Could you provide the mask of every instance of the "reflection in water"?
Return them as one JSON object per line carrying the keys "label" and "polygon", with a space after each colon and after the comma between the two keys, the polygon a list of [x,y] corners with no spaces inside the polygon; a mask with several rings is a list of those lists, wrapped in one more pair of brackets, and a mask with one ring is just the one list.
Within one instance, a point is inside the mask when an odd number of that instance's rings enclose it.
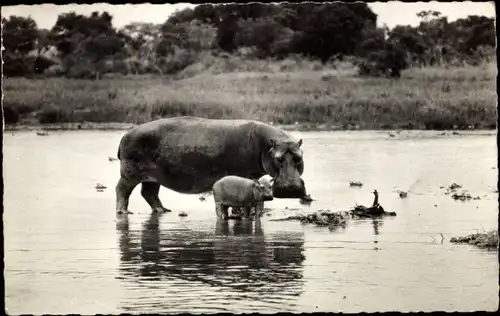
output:
{"label": "reflection in water", "polygon": [[[248,222],[216,223],[213,208],[195,198],[169,192],[169,208],[190,213],[188,218],[178,218],[175,213],[122,216],[115,224],[113,185],[119,172],[119,164],[108,162],[124,132],[66,131],[51,133],[51,137],[40,137],[31,132],[17,132],[15,137],[5,134],[4,246],[5,250],[5,304],[10,314],[88,314],[214,312],[322,312],[425,311],[442,310],[451,311],[492,310],[498,306],[498,254],[477,250],[474,246],[451,244],[448,238],[472,233],[479,229],[497,229],[498,193],[491,193],[497,181],[497,148],[494,136],[469,135],[437,137],[419,131],[403,132],[395,138],[388,138],[386,132],[303,132],[304,148],[308,160],[303,177],[314,200],[310,207],[288,199],[271,201],[267,206],[284,214],[297,211],[312,212],[317,209],[347,209],[359,201],[370,200],[368,191],[375,187],[383,196],[381,203],[385,208],[396,211],[398,215],[374,222],[370,219],[352,220],[346,230],[334,231],[294,222],[270,222],[267,216],[262,219],[262,227],[250,226]],[[461,203],[445,195],[440,186],[448,186],[455,182],[461,184],[473,195],[488,197]],[[131,198],[131,209],[149,209],[139,192]],[[396,187],[410,189],[415,192],[410,199],[402,199],[393,192]],[[362,180],[366,189],[354,190],[345,184],[354,179]],[[106,193],[94,192],[96,181],[108,186]],[[28,149],[43,153],[39,155],[28,155]],[[440,232],[446,238],[441,245]]]}
{"label": "reflection in water", "polygon": [[[126,287],[134,289],[160,281],[163,286],[167,283],[183,284],[194,292],[199,291],[198,295],[202,301],[204,292],[199,288],[210,287],[210,294],[213,295],[213,287],[217,287],[219,291],[236,292],[241,293],[234,298],[239,300],[252,298],[261,301],[268,298],[277,303],[300,295],[302,288],[304,249],[302,233],[296,232],[275,233],[271,236],[265,236],[262,226],[259,221],[216,221],[215,231],[182,229],[184,230],[160,229],[160,221],[162,214],[152,213],[143,226],[142,231],[130,230],[127,215],[119,216],[116,227],[119,235],[120,263],[119,278],[127,281]],[[134,310],[133,307],[124,307],[125,310]],[[127,301],[127,305],[134,305],[132,301]]]}
{"label": "reflection in water", "polygon": [[383,226],[383,219],[374,219],[373,218],[372,223],[374,234],[375,236],[379,235],[379,228]]}

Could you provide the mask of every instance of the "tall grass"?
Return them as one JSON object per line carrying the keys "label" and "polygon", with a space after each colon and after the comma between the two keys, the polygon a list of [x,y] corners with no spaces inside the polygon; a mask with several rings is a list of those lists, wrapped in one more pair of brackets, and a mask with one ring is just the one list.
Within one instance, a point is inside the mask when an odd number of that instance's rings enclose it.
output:
{"label": "tall grass", "polygon": [[401,80],[357,77],[353,68],[345,65],[322,65],[316,62],[289,58],[283,61],[250,61],[232,56],[224,58],[210,55],[181,72],[175,79],[162,77],[117,77],[96,81],[55,78],[34,80],[22,79],[4,79],[4,108],[19,115],[21,122],[44,123],[73,122],[117,122],[140,123],[163,117],[188,115],[212,118],[236,118],[253,119],[280,124],[304,123],[343,126],[358,125],[362,128],[414,128],[437,129],[472,126],[479,128],[494,128],[496,123],[496,65],[478,67],[409,69],[403,72]]}

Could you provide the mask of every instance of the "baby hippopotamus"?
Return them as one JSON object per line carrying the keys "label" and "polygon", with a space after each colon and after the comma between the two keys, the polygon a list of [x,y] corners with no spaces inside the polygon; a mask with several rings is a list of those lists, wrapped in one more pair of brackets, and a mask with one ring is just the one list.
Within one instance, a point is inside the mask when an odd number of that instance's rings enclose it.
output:
{"label": "baby hippopotamus", "polygon": [[216,207],[216,213],[219,219],[228,219],[228,208],[243,208],[243,218],[249,218],[252,207],[255,207],[255,219],[262,217],[264,202],[273,200],[273,198],[271,182],[266,178],[258,180],[254,180],[237,176],[230,175],[222,178],[213,184],[213,194]]}

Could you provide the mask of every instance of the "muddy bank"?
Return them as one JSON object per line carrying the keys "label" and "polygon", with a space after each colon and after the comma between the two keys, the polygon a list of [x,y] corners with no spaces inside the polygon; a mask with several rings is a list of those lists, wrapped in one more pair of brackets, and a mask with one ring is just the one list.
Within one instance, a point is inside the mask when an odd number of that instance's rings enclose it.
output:
{"label": "muddy bank", "polygon": [[475,246],[482,249],[498,249],[498,231],[489,231],[491,232],[476,233],[465,236],[459,237],[452,237],[450,240],[451,243],[464,244],[474,245]]}
{"label": "muddy bank", "polygon": [[4,128],[5,131],[24,131],[45,130],[49,131],[82,130],[127,130],[133,128],[137,124],[127,123],[122,123],[112,122],[104,123],[100,122],[96,123],[92,122],[88,122],[78,123],[71,122],[69,123],[39,124],[27,124],[5,125]]}
{"label": "muddy bank", "polygon": [[[288,131],[378,131],[430,131],[442,136],[460,135],[462,134],[473,135],[496,135],[496,129],[461,129],[457,127],[456,130],[431,130],[424,127],[410,127],[403,125],[393,125],[389,126],[383,125],[375,125],[371,124],[367,125],[341,125],[306,123],[301,123],[297,124],[290,124],[286,125],[280,124],[272,124],[275,126]],[[138,125],[132,123],[110,122],[84,122],[80,123],[72,122],[58,123],[49,124],[31,123],[9,124],[4,125],[4,131],[18,131],[51,130],[55,131],[76,130],[128,130]],[[391,137],[395,136],[387,135]]]}

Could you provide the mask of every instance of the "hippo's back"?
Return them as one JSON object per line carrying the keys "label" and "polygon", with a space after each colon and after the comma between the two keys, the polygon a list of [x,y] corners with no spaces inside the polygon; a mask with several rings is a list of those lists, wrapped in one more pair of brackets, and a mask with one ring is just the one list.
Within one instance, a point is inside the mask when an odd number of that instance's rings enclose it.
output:
{"label": "hippo's back", "polygon": [[213,188],[213,192],[214,200],[223,204],[235,206],[241,206],[253,202],[253,189],[254,181],[250,179],[232,175],[230,175],[222,178],[214,183]]}
{"label": "hippo's back", "polygon": [[118,152],[118,158],[141,160],[141,158],[151,158],[152,155],[169,155],[174,151],[185,152],[185,149],[198,152],[206,151],[211,148],[215,150],[228,145],[244,147],[248,142],[249,133],[254,122],[246,120],[229,120],[207,119],[187,116],[183,117],[165,118],[145,123],[137,126],[128,132],[122,137]]}

